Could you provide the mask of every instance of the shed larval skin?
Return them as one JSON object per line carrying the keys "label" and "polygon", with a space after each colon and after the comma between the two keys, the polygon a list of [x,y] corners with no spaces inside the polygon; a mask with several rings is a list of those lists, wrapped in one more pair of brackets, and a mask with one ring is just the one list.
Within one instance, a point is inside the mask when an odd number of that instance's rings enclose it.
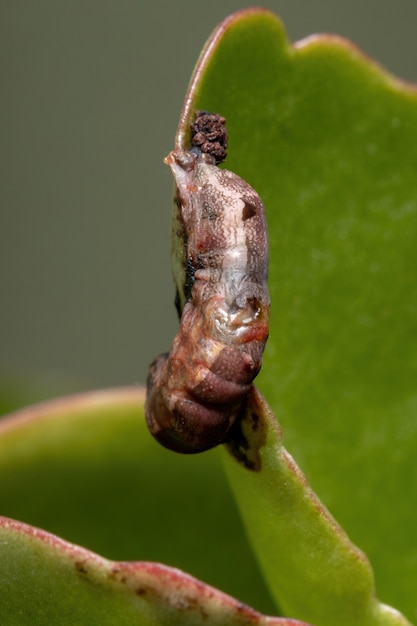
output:
{"label": "shed larval skin", "polygon": [[267,285],[268,265],[268,245],[264,204],[255,190],[237,175],[216,165],[213,157],[193,149],[189,151],[172,151],[165,160],[173,172],[177,190],[176,198],[183,242],[186,248],[188,293],[182,312],[179,329],[169,354],[159,356],[151,365],[147,383],[146,419],[151,433],[162,445],[177,452],[188,453],[203,451],[224,442],[244,403],[251,384],[261,368],[263,350],[268,336],[270,303]]}

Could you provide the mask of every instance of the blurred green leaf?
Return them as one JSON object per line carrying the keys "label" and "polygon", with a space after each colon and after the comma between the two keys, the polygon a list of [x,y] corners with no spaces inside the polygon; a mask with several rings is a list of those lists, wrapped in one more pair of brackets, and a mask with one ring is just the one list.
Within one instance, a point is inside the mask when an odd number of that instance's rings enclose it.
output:
{"label": "blurred green leaf", "polygon": [[0,561],[0,585],[1,589],[0,618],[2,624],[9,626],[30,626],[44,624],[80,626],[98,625],[103,626],[163,626],[167,625],[195,626],[206,624],[236,626],[304,626],[298,621],[264,617],[250,608],[178,570],[154,563],[128,563],[109,561],[82,548],[73,545],[43,531],[0,516],[0,539],[2,554]]}
{"label": "blurred green leaf", "polygon": [[[219,463],[218,450],[191,457],[172,454],[158,445],[148,433],[143,414],[144,391],[140,389],[126,388],[71,396],[31,407],[2,420],[0,426],[0,514],[42,528],[112,559],[157,561],[181,568],[266,613],[276,614],[276,609],[268,593],[244,534],[241,521]],[[0,542],[0,563],[4,558],[3,548]]]}
{"label": "blurred green leaf", "polygon": [[417,512],[412,495],[417,486],[417,352],[416,348],[417,328],[417,92],[388,75],[352,45],[336,37],[317,36],[290,47],[278,18],[268,11],[253,9],[233,15],[217,29],[200,57],[177,136],[178,145],[187,146],[187,126],[195,110],[204,109],[226,116],[229,130],[229,151],[226,167],[247,179],[263,197],[267,210],[271,249],[270,288],[272,303],[271,329],[259,385],[283,427],[286,445],[297,460],[319,496],[352,538],[369,556],[375,571],[379,597],[417,621],[417,540]]}

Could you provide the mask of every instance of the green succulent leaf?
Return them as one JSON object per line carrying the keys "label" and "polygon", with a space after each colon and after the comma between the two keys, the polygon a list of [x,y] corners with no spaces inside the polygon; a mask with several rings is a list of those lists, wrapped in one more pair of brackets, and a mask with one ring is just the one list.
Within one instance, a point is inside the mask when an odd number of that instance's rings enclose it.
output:
{"label": "green succulent leaf", "polygon": [[95,624],[102,626],[162,626],[167,625],[196,626],[205,624],[237,626],[304,626],[300,621],[265,617],[230,597],[176,569],[155,563],[116,562],[107,560],[89,551],[64,541],[49,533],[0,516],[0,540],[2,547],[2,557],[0,561],[0,582],[1,592],[0,615],[1,623],[10,626],[46,624],[79,626]]}
{"label": "green succulent leaf", "polygon": [[246,412],[232,441],[228,446],[231,455],[225,457],[226,468],[250,536],[251,542],[258,556],[271,589],[286,614],[300,617],[320,626],[349,626],[353,624],[364,626],[405,626],[409,623],[401,614],[377,601],[372,569],[365,555],[353,545],[310,488],[304,476],[282,444],[282,434],[274,416],[259,393],[253,389]]}
{"label": "green succulent leaf", "polygon": [[[45,530],[114,560],[156,561],[180,568],[265,613],[276,614],[275,604],[270,597],[244,533],[242,525],[218,458],[218,450],[191,457],[171,454],[154,441],[147,429],[143,414],[144,390],[139,388],[122,388],[72,396],[43,403],[19,411],[0,421],[0,514]],[[0,541],[0,564],[5,562],[5,544]],[[0,582],[0,597],[4,594]]]}
{"label": "green succulent leaf", "polygon": [[[265,10],[253,9],[230,16],[213,34],[199,60],[178,129],[176,144],[187,148],[190,122],[196,109],[206,109],[226,116],[230,137],[227,167],[249,181],[265,200],[271,248],[270,285],[272,304],[271,332],[259,385],[285,432],[285,442],[323,503],[312,492],[301,471],[283,447],[276,420],[255,390],[251,395],[247,414],[223,461],[257,557],[274,598],[285,612],[320,626],[403,626],[409,622],[375,598],[374,570],[378,597],[416,621],[417,510],[412,499],[417,481],[416,356],[417,307],[416,272],[417,196],[415,169],[417,158],[417,92],[386,74],[351,45],[335,37],[316,37],[291,47],[276,16]],[[144,430],[142,391],[129,389],[81,396],[34,407],[0,423],[0,511],[106,555],[110,559],[161,561],[180,567],[268,613],[273,606],[248,548],[219,465],[219,451],[184,458],[161,449]],[[165,566],[108,561],[37,529],[4,519],[0,523],[0,594],[0,622],[10,624],[34,624],[41,614],[50,623],[115,623],[122,624],[197,623],[207,616],[209,623],[296,624],[290,620],[262,617],[190,577]],[[325,505],[347,532],[354,545],[325,509]]]}
{"label": "green succulent leaf", "polygon": [[[269,281],[272,305],[272,322],[259,385],[283,428],[286,443],[319,496],[355,543],[368,554],[375,572],[379,597],[416,621],[417,509],[412,502],[417,483],[417,391],[417,288],[417,91],[384,72],[351,44],[335,36],[314,36],[291,47],[278,18],[267,10],[253,9],[235,14],[218,27],[206,45],[194,72],[177,135],[177,145],[186,148],[189,136],[188,126],[196,110],[203,109],[226,116],[229,130],[229,147],[226,167],[247,179],[263,198],[267,209],[271,253]],[[265,519],[260,513],[256,525],[261,533]],[[265,566],[266,554],[258,555]]]}

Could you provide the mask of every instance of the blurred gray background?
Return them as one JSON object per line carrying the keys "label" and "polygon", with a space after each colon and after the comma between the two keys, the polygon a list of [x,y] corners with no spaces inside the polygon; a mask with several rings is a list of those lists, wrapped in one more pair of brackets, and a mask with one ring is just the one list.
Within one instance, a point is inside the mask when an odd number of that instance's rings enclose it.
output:
{"label": "blurred gray background", "polygon": [[[170,213],[172,189],[171,174],[161,160],[171,148],[185,90],[201,48],[216,24],[229,14],[254,3],[241,1],[211,3],[186,0],[159,3],[154,0],[83,0],[5,0],[0,7],[1,116],[0,339],[0,376],[9,378],[49,376],[64,381],[68,390],[144,382],[149,361],[159,352],[168,350],[177,327],[169,260]],[[334,32],[352,39],[365,52],[401,78],[417,82],[417,2],[413,0],[321,0],[263,1],[282,18],[292,41],[316,32]]]}

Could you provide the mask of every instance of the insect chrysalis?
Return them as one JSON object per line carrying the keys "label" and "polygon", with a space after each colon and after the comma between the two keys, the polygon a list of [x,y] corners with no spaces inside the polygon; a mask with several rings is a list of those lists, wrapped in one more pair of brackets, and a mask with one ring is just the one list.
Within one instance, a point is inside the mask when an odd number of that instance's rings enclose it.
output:
{"label": "insect chrysalis", "polygon": [[201,112],[192,126],[192,147],[188,150],[173,150],[165,160],[172,170],[176,184],[177,232],[182,244],[183,282],[177,297],[177,307],[181,315],[180,325],[169,354],[159,356],[151,365],[147,381],[146,420],[152,435],[165,447],[183,453],[192,453],[205,450],[224,442],[245,401],[248,391],[261,366],[263,352],[268,335],[270,302],[267,285],[268,263],[268,245],[264,205],[255,190],[239,176],[217,165],[224,160],[227,140],[223,117]]}

